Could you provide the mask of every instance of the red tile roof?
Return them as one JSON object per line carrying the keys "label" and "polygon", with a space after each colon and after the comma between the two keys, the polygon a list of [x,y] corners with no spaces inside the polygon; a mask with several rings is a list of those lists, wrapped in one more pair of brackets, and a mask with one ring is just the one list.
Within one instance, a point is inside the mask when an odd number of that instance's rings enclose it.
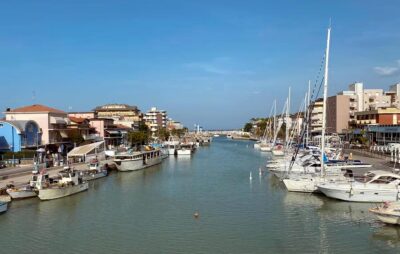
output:
{"label": "red tile roof", "polygon": [[38,104],[34,104],[34,105],[27,106],[14,109],[11,109],[10,112],[22,113],[35,112],[41,112],[60,113],[67,113],[63,111],[53,108]]}
{"label": "red tile roof", "polygon": [[82,123],[86,120],[88,120],[86,118],[72,117],[70,115],[69,119],[73,122],[78,123]]}
{"label": "red tile roof", "polygon": [[116,124],[116,128],[121,129],[131,129],[131,128],[121,124]]}

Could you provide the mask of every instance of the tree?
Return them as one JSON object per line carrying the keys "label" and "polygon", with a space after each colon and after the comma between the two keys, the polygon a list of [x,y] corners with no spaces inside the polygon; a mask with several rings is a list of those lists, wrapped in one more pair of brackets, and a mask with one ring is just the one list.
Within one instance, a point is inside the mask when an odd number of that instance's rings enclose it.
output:
{"label": "tree", "polygon": [[159,128],[157,135],[159,139],[164,141],[168,140],[169,136],[170,136],[170,132],[165,128],[161,128],[160,130]]}
{"label": "tree", "polygon": [[251,132],[251,131],[253,127],[253,125],[252,124],[248,122],[248,123],[245,124],[244,128],[244,132]]}
{"label": "tree", "polygon": [[77,145],[77,146],[84,141],[84,139],[79,131],[80,130],[74,129],[73,129],[68,132],[68,136],[72,143]]}
{"label": "tree", "polygon": [[133,145],[143,145],[147,143],[148,143],[150,137],[148,133],[143,131],[130,131],[128,134],[128,141]]}

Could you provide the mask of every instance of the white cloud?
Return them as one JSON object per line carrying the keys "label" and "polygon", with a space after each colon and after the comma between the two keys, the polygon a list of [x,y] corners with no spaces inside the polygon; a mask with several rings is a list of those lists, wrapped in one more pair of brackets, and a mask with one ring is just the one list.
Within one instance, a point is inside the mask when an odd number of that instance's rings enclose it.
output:
{"label": "white cloud", "polygon": [[397,74],[400,73],[400,60],[396,60],[397,66],[383,66],[385,67],[378,66],[374,67],[374,70],[378,75],[383,76],[392,76]]}

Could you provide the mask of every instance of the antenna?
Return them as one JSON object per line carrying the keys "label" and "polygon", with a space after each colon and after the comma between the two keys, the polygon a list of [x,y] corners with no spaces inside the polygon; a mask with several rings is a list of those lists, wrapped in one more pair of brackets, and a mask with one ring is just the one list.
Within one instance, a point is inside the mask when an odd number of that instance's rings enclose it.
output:
{"label": "antenna", "polygon": [[35,102],[36,98],[36,93],[33,89],[32,94],[32,98],[33,104]]}

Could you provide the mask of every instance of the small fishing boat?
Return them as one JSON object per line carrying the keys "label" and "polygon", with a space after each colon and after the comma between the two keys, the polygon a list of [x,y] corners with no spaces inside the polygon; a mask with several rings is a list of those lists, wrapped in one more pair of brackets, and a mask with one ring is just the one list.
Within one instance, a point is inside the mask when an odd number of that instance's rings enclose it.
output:
{"label": "small fishing boat", "polygon": [[8,184],[6,191],[11,198],[14,199],[22,199],[36,197],[37,195],[37,190],[42,188],[46,183],[49,183],[49,174],[44,170],[43,170],[39,173],[34,173],[30,181],[27,185],[21,187],[17,187],[12,184]]}
{"label": "small fishing boat", "polygon": [[390,202],[386,202],[381,205],[374,208],[369,209],[370,212],[376,215],[378,219],[385,223],[389,224],[400,225],[400,203],[398,202],[388,203]]}
{"label": "small fishing boat", "polygon": [[65,166],[64,170],[59,172],[61,179],[45,185],[43,188],[39,189],[38,197],[42,200],[49,200],[56,199],[72,195],[83,191],[88,190],[89,187],[88,182],[82,180],[78,172]]}
{"label": "small fishing boat", "polygon": [[5,202],[1,202],[0,200],[0,213],[2,213],[6,212],[8,208],[8,204]]}
{"label": "small fishing boat", "polygon": [[108,175],[108,171],[100,166],[100,164],[98,160],[96,159],[92,159],[94,160],[91,160],[88,166],[89,168],[88,170],[84,170],[80,171],[80,174],[83,180],[86,181],[94,180],[100,178],[104,177]]}

